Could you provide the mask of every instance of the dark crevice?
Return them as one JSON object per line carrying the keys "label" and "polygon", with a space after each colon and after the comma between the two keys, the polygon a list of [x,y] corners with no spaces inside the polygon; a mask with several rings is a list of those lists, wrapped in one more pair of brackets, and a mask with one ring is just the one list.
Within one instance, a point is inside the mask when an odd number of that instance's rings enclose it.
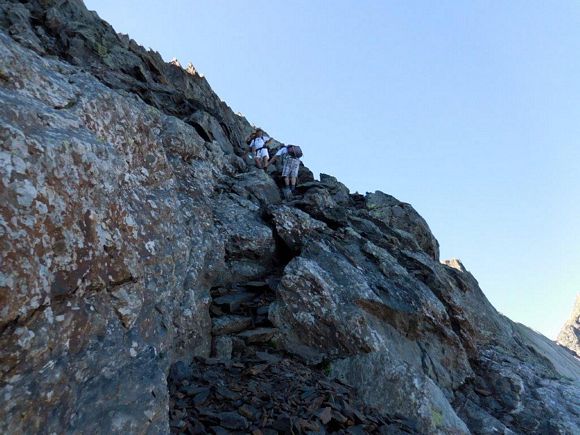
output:
{"label": "dark crevice", "polygon": [[111,290],[116,287],[122,286],[129,283],[135,283],[139,280],[131,275],[130,275],[117,280],[110,280],[109,282],[109,286],[108,290]]}
{"label": "dark crevice", "polygon": [[209,133],[198,123],[190,120],[189,124],[195,129],[198,134],[204,141],[208,142],[212,142],[213,138],[210,133]]}

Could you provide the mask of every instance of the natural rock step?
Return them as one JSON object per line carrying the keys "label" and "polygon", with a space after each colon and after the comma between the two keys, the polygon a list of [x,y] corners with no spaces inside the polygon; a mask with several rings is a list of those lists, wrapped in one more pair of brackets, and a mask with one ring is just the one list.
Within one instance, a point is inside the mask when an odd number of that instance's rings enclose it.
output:
{"label": "natural rock step", "polygon": [[251,301],[255,299],[256,295],[251,292],[238,292],[221,296],[213,300],[213,303],[223,309],[230,313],[238,311],[242,303]]}
{"label": "natural rock step", "polygon": [[249,290],[256,291],[266,290],[270,288],[269,284],[265,281],[252,281],[241,284],[241,285]]}
{"label": "natural rock step", "polygon": [[215,298],[231,293],[232,290],[224,287],[215,287],[210,290],[210,293],[213,298]]}
{"label": "natural rock step", "polygon": [[244,316],[234,315],[223,315],[225,316],[217,317],[212,319],[212,334],[215,336],[220,335],[224,335],[239,332],[248,329],[252,324],[252,318]]}
{"label": "natural rock step", "polygon": [[256,313],[257,316],[268,316],[270,307],[270,304],[266,305],[263,305],[257,308]]}
{"label": "natural rock step", "polygon": [[213,343],[212,356],[218,359],[223,360],[231,360],[234,345],[232,337],[224,335],[222,336],[218,336],[214,338]]}
{"label": "natural rock step", "polygon": [[238,334],[237,336],[243,339],[248,344],[263,344],[269,342],[274,336],[277,331],[277,328],[266,328],[264,327],[251,330],[248,330]]}

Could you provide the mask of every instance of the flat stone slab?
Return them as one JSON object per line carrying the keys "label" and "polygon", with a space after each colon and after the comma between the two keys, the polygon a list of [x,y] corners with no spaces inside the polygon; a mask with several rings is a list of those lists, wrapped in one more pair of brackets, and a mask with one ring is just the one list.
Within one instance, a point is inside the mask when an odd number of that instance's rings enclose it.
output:
{"label": "flat stone slab", "polygon": [[222,296],[217,298],[213,300],[213,303],[231,313],[238,311],[242,303],[251,301],[255,299],[255,294],[249,292],[245,292],[241,291]]}
{"label": "flat stone slab", "polygon": [[269,287],[268,283],[264,281],[248,281],[250,282],[243,283],[242,286],[247,288],[250,289],[258,289],[265,288]]}
{"label": "flat stone slab", "polygon": [[279,362],[283,359],[281,356],[274,354],[270,354],[272,353],[258,351],[257,353],[256,351],[256,356],[263,361],[270,363],[274,363],[274,364]]}
{"label": "flat stone slab", "polygon": [[270,304],[266,305],[264,305],[257,308],[256,313],[256,315],[261,316],[268,316],[270,307]]}
{"label": "flat stone slab", "polygon": [[277,330],[276,328],[256,328],[258,329],[248,330],[237,335],[242,338],[249,344],[262,343],[266,343],[272,339]]}
{"label": "flat stone slab", "polygon": [[231,360],[233,345],[231,337],[225,336],[220,336],[215,339],[215,357],[224,360]]}
{"label": "flat stone slab", "polygon": [[252,324],[252,319],[248,317],[236,315],[225,315],[220,317],[214,318],[212,320],[212,333],[214,336],[219,335],[223,335],[235,333],[248,329]]}

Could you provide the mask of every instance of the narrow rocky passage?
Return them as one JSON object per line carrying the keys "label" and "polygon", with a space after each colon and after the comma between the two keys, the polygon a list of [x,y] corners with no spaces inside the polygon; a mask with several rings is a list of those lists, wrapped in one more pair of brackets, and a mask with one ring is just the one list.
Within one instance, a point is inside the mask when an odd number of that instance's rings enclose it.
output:
{"label": "narrow rocky passage", "polygon": [[168,380],[170,392],[170,427],[173,434],[234,434],[249,433],[256,434],[324,433],[351,434],[378,433],[416,433],[415,423],[408,419],[383,415],[373,409],[356,403],[353,388],[325,376],[327,369],[324,364],[313,367],[307,366],[279,348],[277,339],[278,333],[268,318],[269,305],[275,300],[279,277],[272,276],[263,281],[253,281],[211,289],[212,303],[210,310],[212,321],[212,357],[208,359],[197,358],[189,365],[181,361],[172,366]]}

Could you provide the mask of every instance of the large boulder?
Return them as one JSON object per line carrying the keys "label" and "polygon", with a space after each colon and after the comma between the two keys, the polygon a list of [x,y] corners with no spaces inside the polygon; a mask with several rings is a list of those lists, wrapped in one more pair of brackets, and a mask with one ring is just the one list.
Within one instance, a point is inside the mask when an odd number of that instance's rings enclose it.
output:
{"label": "large boulder", "polygon": [[223,241],[221,245],[216,245],[214,249],[223,250],[227,266],[227,271],[221,275],[216,283],[223,285],[229,283],[260,278],[266,275],[273,264],[276,247],[272,228],[264,223],[261,217],[262,213],[260,207],[249,200],[234,194],[224,194],[217,198],[212,205],[217,227],[221,234]]}
{"label": "large boulder", "polygon": [[439,244],[431,232],[427,223],[415,210],[410,204],[404,203],[389,195],[379,191],[366,194],[366,207],[371,215],[398,231],[409,234],[413,237],[424,252],[431,256],[435,260],[439,260]]}
{"label": "large boulder", "polygon": [[[449,402],[453,395],[453,390],[461,386],[473,373],[459,339],[453,332],[443,305],[427,287],[415,278],[387,251],[362,238],[356,233],[346,230],[332,238],[309,238],[301,253],[288,264],[278,288],[279,300],[270,308],[270,318],[281,332],[284,347],[307,361],[315,362],[330,361],[331,372],[357,388],[365,402],[391,412],[404,411],[419,421],[423,431],[437,430],[442,433],[451,430],[466,434],[467,427],[455,414]],[[418,399],[414,404],[407,400],[411,394]],[[450,347],[455,348],[452,354],[446,351]]]}
{"label": "large boulder", "polygon": [[270,208],[277,235],[281,238],[287,247],[292,251],[297,252],[304,245],[307,239],[319,231],[327,229],[327,225],[322,222],[312,218],[306,213],[298,209],[284,205]]}

